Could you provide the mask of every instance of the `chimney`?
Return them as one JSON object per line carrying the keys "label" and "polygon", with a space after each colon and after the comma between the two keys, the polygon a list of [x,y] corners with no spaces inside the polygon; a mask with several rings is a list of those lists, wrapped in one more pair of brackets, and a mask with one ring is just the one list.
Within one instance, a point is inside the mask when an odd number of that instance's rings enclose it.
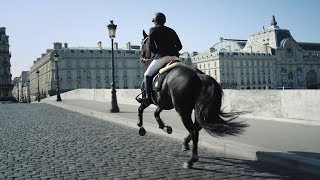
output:
{"label": "chimney", "polygon": [[126,49],[131,50],[131,43],[129,41],[126,45]]}
{"label": "chimney", "polygon": [[192,52],[192,56],[194,56],[198,55],[198,52],[194,51]]}
{"label": "chimney", "polygon": [[116,42],[114,42],[113,46],[114,50],[118,50],[118,43]]}
{"label": "chimney", "polygon": [[53,43],[54,47],[54,50],[62,49],[62,43],[58,42],[54,42],[56,43]]}
{"label": "chimney", "polygon": [[41,58],[45,57],[45,55],[47,54],[43,53],[41,54]]}
{"label": "chimney", "polygon": [[68,48],[68,43],[64,43],[64,48]]}
{"label": "chimney", "polygon": [[102,42],[100,40],[97,44],[99,49],[101,50],[102,48]]}

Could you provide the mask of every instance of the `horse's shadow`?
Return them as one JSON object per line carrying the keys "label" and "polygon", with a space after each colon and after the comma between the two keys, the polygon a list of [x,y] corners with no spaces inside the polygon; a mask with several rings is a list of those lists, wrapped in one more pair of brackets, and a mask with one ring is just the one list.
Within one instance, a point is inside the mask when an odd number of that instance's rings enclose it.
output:
{"label": "horse's shadow", "polygon": [[[198,161],[191,170],[203,172],[209,172],[217,174],[224,175],[230,178],[240,178],[240,175],[250,179],[263,179],[267,178],[274,179],[301,179],[299,178],[308,179],[315,179],[314,175],[306,175],[305,173],[297,171],[293,171],[279,166],[276,166],[272,164],[264,163],[257,161],[249,160],[238,158],[226,157],[219,155],[215,155],[211,156],[200,156]],[[189,156],[185,155],[185,159]]]}

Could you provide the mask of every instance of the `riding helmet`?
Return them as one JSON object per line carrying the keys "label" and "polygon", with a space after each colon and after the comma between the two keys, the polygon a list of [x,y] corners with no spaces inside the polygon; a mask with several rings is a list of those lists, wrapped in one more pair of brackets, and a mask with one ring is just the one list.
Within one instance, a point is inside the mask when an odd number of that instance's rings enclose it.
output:
{"label": "riding helmet", "polygon": [[152,22],[156,23],[154,24],[164,25],[166,21],[166,17],[163,13],[159,12],[157,13],[156,13],[152,20]]}

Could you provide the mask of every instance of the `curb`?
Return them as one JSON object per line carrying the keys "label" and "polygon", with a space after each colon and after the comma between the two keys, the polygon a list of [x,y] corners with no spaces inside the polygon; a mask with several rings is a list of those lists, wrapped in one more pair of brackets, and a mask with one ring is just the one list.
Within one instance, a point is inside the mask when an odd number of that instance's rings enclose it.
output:
{"label": "curb", "polygon": [[[232,141],[220,138],[216,138],[209,135],[204,131],[200,131],[199,140],[199,145],[213,150],[226,156],[234,156],[242,158],[249,160],[256,160],[269,163],[287,168],[293,169],[319,176],[320,176],[320,160],[305,157],[291,153],[285,152],[281,152],[270,149],[255,146],[239,143]],[[90,116],[107,121],[123,125],[137,129],[138,134],[138,128],[136,124],[131,119],[114,115],[107,113],[99,112],[61,103],[49,100],[41,102],[48,104],[82,114]],[[144,121],[144,126],[148,131],[148,132],[176,139],[183,141],[188,132],[176,129],[170,135],[166,133],[155,125]]]}

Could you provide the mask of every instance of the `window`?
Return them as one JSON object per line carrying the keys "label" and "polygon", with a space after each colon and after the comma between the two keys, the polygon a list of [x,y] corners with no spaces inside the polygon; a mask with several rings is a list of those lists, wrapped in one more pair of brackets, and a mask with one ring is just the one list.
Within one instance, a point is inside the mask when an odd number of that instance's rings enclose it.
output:
{"label": "window", "polygon": [[65,61],[67,62],[67,67],[71,67],[71,61],[69,60]]}
{"label": "window", "polygon": [[77,71],[77,78],[80,79],[81,77],[81,71]]}
{"label": "window", "polygon": [[86,66],[89,67],[90,67],[90,61],[88,60],[86,60]]}
{"label": "window", "polygon": [[80,60],[77,60],[77,67],[81,67],[81,65]]}
{"label": "window", "polygon": [[100,70],[96,70],[96,78],[100,78]]}
{"label": "window", "polygon": [[106,70],[105,73],[105,78],[109,78],[109,71]]}
{"label": "window", "polygon": [[67,79],[71,79],[71,71],[67,71]]}
{"label": "window", "polygon": [[96,61],[96,67],[99,67],[99,61]]}
{"label": "window", "polygon": [[91,71],[89,69],[87,72],[87,78],[91,78]]}

